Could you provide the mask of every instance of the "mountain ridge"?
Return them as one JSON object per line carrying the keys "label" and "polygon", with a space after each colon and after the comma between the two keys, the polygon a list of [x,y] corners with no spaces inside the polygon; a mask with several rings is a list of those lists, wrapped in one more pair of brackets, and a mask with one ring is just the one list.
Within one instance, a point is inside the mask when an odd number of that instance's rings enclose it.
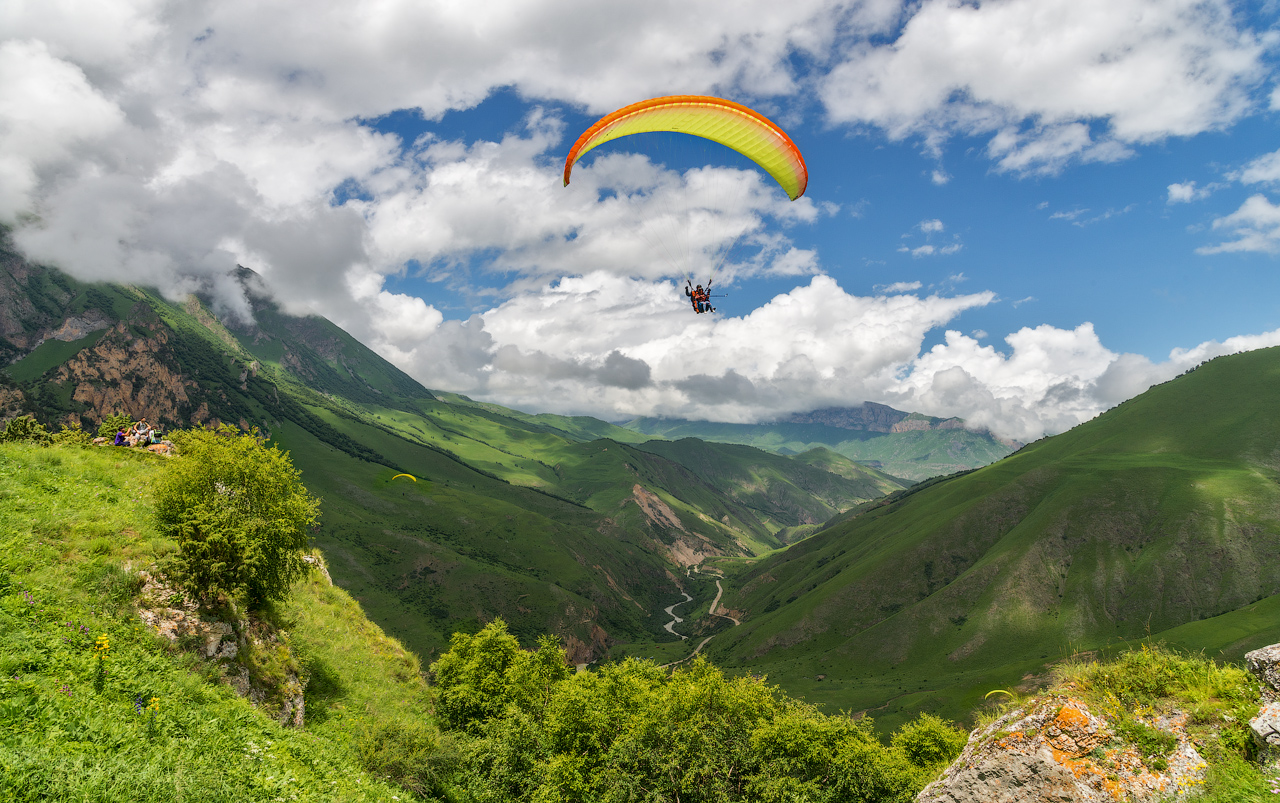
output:
{"label": "mountain ridge", "polygon": [[[1280,348],[1218,358],[1066,432],[1037,442],[998,462],[864,507],[788,550],[753,564],[731,577],[724,604],[749,614],[745,623],[709,645],[713,659],[748,670],[780,673],[808,695],[855,708],[878,706],[901,693],[895,711],[934,707],[942,711],[971,702],[977,680],[994,686],[1042,671],[1044,660],[1164,633],[1191,647],[1228,651],[1227,657],[1278,639],[1280,624],[1238,614],[1280,598],[1280,415],[1266,403],[1280,391]],[[1216,635],[1214,621],[1231,619],[1231,638]],[[1206,420],[1204,409],[1220,411]]]}
{"label": "mountain ridge", "polygon": [[[48,423],[94,425],[108,412],[122,411],[168,427],[230,424],[244,430],[255,428],[292,454],[305,482],[326,500],[317,542],[329,556],[334,579],[359,598],[373,617],[425,658],[443,647],[454,630],[472,631],[499,615],[526,641],[549,629],[560,635],[579,661],[599,659],[617,642],[676,639],[662,629],[661,608],[689,582],[684,568],[709,556],[749,556],[780,547],[787,538],[896,484],[841,458],[820,468],[757,451],[715,457],[734,469],[701,476],[657,451],[634,448],[647,438],[595,419],[528,414],[446,393],[434,394],[324,318],[289,316],[256,288],[252,271],[238,271],[252,305],[254,320],[221,319],[196,296],[176,303],[144,288],[81,283],[55,270],[26,264],[9,252],[22,268],[5,272],[0,288],[8,305],[0,402],[16,412],[35,411]],[[697,443],[682,451],[686,462],[716,447]],[[822,488],[821,500],[800,486]],[[419,480],[390,481],[402,472]]]}
{"label": "mountain ridge", "polygon": [[868,467],[913,482],[986,465],[1021,448],[1022,443],[1000,439],[985,430],[968,430],[960,418],[942,419],[899,410],[869,401],[855,407],[831,408],[795,414],[773,422],[742,424],[642,417],[628,421],[623,426],[632,431],[670,440],[691,437],[713,442],[741,444],[788,456],[803,453],[817,447],[825,448]]}

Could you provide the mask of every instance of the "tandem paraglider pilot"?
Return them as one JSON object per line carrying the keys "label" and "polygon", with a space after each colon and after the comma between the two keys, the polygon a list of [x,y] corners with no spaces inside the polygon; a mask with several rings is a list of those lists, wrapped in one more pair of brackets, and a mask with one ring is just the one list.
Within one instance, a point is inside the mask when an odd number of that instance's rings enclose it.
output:
{"label": "tandem paraglider pilot", "polygon": [[690,299],[694,309],[699,314],[706,312],[713,312],[716,310],[709,304],[711,283],[709,280],[705,291],[701,284],[697,285],[696,288],[692,287],[691,282],[687,279],[686,284],[685,293]]}

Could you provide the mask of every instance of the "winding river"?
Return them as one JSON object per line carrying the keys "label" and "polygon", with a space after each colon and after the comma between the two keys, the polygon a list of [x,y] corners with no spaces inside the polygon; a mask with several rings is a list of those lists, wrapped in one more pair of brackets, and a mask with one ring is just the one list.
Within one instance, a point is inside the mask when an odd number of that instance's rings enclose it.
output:
{"label": "winding river", "polygon": [[687,640],[687,636],[674,632],[674,625],[685,621],[674,613],[674,609],[693,600],[693,597],[682,591],[682,595],[685,597],[684,601],[676,603],[663,609],[667,615],[672,617],[673,620],[664,625],[664,629],[668,632],[678,636],[683,640]]}

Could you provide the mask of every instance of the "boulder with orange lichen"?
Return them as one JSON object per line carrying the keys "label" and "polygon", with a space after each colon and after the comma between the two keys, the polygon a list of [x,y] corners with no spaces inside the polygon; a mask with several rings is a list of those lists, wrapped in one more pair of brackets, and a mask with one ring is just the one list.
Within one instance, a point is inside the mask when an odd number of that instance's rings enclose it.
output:
{"label": "boulder with orange lichen", "polygon": [[1185,715],[1153,717],[1144,725],[1173,734],[1177,744],[1161,762],[1165,767],[1157,771],[1136,749],[1117,736],[1106,717],[1093,713],[1085,702],[1062,694],[1033,699],[973,733],[960,757],[916,798],[921,803],[1111,803],[1118,801],[1156,801],[1182,796],[1203,782],[1206,765],[1185,730]]}

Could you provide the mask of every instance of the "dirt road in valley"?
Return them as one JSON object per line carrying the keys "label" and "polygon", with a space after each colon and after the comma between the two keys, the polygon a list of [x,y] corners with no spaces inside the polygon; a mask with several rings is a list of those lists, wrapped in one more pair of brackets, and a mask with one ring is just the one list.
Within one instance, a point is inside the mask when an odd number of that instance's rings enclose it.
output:
{"label": "dirt road in valley", "polygon": [[720,579],[716,579],[716,583],[718,591],[710,607],[709,612],[712,615],[719,616],[722,618],[726,618],[733,622],[736,627],[742,623],[737,618],[721,613],[716,612],[720,600],[723,594],[723,590]]}
{"label": "dirt road in valley", "polygon": [[[720,578],[716,577],[717,594],[710,605],[709,614],[731,620],[736,627],[741,624],[740,620],[723,613],[717,613],[717,608],[723,595],[723,589]],[[693,652],[679,660],[663,665],[662,668],[673,667],[690,660],[700,653],[705,646],[715,635],[705,637],[698,645]],[[664,610],[673,617],[674,621],[669,623],[665,626],[668,631],[677,635],[672,628],[674,624],[684,620],[674,616],[673,610],[675,607],[685,603],[678,603]],[[692,571],[696,571],[700,574],[704,573],[695,567],[691,567],[689,577]],[[682,592],[686,598],[686,602],[693,600],[687,593]],[[686,636],[681,635],[682,640],[687,640]]]}

